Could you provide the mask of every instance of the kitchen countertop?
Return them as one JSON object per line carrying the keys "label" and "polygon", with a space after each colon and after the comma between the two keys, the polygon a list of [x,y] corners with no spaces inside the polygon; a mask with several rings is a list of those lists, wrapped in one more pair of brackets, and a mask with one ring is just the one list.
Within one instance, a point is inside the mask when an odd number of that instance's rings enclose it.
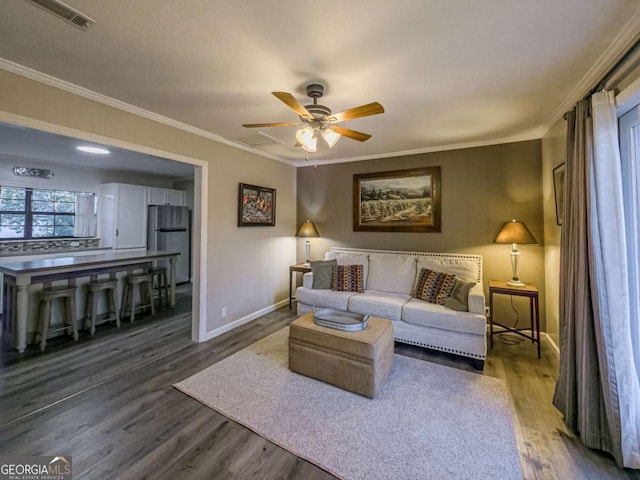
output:
{"label": "kitchen countertop", "polygon": [[81,270],[87,268],[94,267],[98,267],[103,264],[125,264],[131,261],[139,262],[142,261],[152,261],[156,259],[179,255],[179,252],[149,251],[136,252],[122,251],[114,251],[112,250],[107,253],[99,253],[92,255],[74,255],[51,258],[46,258],[24,261],[0,261],[0,272],[11,275],[38,273],[43,274],[49,271]]}
{"label": "kitchen countertop", "polygon": [[90,248],[72,249],[49,249],[25,251],[18,251],[6,253],[0,255],[0,261],[5,258],[18,257],[31,256],[54,255],[67,254],[72,255],[79,254],[85,252],[104,251],[108,251],[113,249],[110,247],[88,247]]}
{"label": "kitchen countertop", "polygon": [[169,279],[170,289],[170,307],[175,308],[175,263],[179,252],[138,250],[131,251],[113,250],[108,252],[89,255],[76,255],[38,259],[25,261],[0,261],[0,271],[3,275],[5,288],[11,288],[16,302],[12,304],[15,326],[12,343],[19,352],[24,352],[27,345],[27,335],[29,312],[29,286],[33,284],[81,277],[96,274],[114,273],[120,271],[137,268],[158,259],[169,259],[170,263]]}

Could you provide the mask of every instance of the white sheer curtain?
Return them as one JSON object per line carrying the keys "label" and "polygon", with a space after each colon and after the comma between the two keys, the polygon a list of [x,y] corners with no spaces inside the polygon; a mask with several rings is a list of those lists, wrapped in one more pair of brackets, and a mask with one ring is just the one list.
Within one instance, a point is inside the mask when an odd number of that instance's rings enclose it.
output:
{"label": "white sheer curtain", "polygon": [[91,237],[96,235],[97,229],[97,223],[94,209],[95,195],[93,194],[89,194],[77,193],[75,196],[75,212],[74,237]]}
{"label": "white sheer curtain", "polygon": [[[589,214],[592,291],[594,302],[594,312],[599,332],[596,338],[600,360],[600,367],[608,381],[609,394],[618,400],[607,404],[607,414],[620,416],[620,447],[624,466],[630,468],[640,468],[640,385],[631,335],[638,334],[637,325],[640,319],[631,317],[631,302],[638,303],[638,292],[630,292],[629,286],[627,245],[617,117],[613,92],[600,92],[592,95],[593,141],[593,156],[589,171],[590,187]],[[632,248],[637,252],[640,246],[637,242]],[[613,442],[618,442],[614,435]]]}

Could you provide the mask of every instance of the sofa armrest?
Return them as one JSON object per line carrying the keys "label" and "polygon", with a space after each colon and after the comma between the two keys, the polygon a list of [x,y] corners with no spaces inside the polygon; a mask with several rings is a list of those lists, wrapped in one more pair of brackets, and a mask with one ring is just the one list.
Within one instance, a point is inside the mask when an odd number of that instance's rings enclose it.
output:
{"label": "sofa armrest", "polygon": [[485,299],[484,290],[482,284],[478,283],[469,291],[468,304],[470,313],[482,314],[483,316],[485,313]]}
{"label": "sofa armrest", "polygon": [[303,284],[302,286],[306,288],[312,288],[313,282],[313,273],[309,272],[303,274]]}

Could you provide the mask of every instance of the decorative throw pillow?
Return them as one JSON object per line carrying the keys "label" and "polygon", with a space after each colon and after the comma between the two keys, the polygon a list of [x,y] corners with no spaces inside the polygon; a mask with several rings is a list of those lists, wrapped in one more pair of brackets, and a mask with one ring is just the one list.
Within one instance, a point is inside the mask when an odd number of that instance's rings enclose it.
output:
{"label": "decorative throw pillow", "polygon": [[444,306],[453,310],[460,311],[468,311],[468,301],[469,291],[477,284],[474,282],[469,282],[465,283],[456,277],[452,293],[445,299]]}
{"label": "decorative throw pillow", "polygon": [[363,265],[363,288],[366,289],[367,287],[369,256],[368,254],[355,254],[339,253],[334,251],[330,251],[325,253],[325,260],[336,259],[338,264],[343,266],[359,264]]}
{"label": "decorative throw pillow", "polygon": [[335,260],[327,260],[309,261],[313,276],[312,289],[330,289],[332,282],[332,267],[337,265],[337,261]]}
{"label": "decorative throw pillow", "polygon": [[431,270],[426,268],[422,268],[419,275],[414,294],[415,297],[431,303],[443,305],[446,298],[450,296],[455,284],[455,275]]}
{"label": "decorative throw pillow", "polygon": [[364,292],[363,279],[363,265],[357,264],[359,265],[336,265],[332,267],[332,280],[331,289],[336,291],[355,292],[360,293]]}

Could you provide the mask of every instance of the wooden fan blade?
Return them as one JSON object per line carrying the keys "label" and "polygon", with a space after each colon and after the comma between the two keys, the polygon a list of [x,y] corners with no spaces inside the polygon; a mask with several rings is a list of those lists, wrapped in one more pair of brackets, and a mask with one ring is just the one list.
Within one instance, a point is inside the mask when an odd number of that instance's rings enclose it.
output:
{"label": "wooden fan blade", "polygon": [[284,92],[272,92],[273,95],[284,103],[302,117],[313,120],[314,118],[307,109],[298,102],[290,93]]}
{"label": "wooden fan blade", "polygon": [[298,122],[296,123],[292,123],[285,122],[281,123],[269,123],[247,124],[243,124],[242,126],[246,128],[253,128],[274,127],[285,127],[302,125],[303,124]]}
{"label": "wooden fan blade", "polygon": [[378,114],[384,113],[384,109],[382,105],[377,102],[373,102],[368,104],[346,110],[332,115],[325,120],[330,123],[335,123]]}
{"label": "wooden fan blade", "polygon": [[363,142],[371,138],[371,135],[353,130],[337,126],[329,126],[327,128],[341,135],[358,141]]}

